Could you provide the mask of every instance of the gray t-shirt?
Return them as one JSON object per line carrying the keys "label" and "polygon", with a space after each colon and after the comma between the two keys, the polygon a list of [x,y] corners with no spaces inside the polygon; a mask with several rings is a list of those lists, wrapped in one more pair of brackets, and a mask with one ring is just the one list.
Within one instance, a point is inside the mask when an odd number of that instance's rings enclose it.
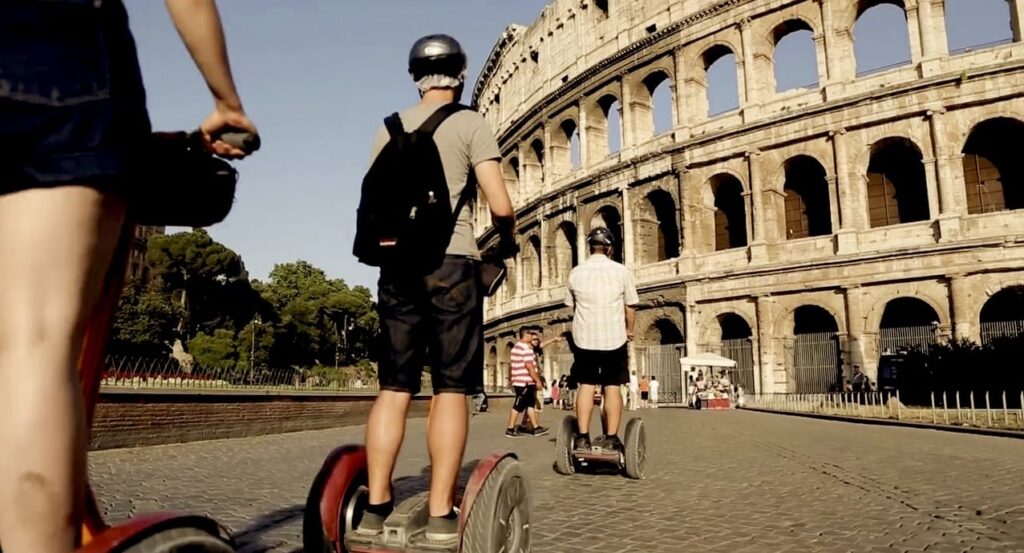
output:
{"label": "gray t-shirt", "polygon": [[[495,136],[484,118],[476,111],[464,110],[450,116],[439,126],[434,135],[434,139],[439,151],[450,193],[452,208],[454,209],[466,185],[470,172],[479,163],[490,160],[500,160],[501,156]],[[455,225],[455,230],[446,254],[457,255],[479,258],[479,253],[475,238],[474,218],[476,193],[463,208]],[[417,104],[400,114],[404,129],[408,132],[420,127],[443,103]],[[382,126],[375,137],[371,158],[371,165],[389,140],[388,131]]]}

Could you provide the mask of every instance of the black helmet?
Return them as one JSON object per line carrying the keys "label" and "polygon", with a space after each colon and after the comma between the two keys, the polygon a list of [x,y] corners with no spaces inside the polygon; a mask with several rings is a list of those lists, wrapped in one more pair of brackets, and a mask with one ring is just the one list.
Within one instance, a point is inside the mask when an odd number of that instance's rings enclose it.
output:
{"label": "black helmet", "polygon": [[416,82],[428,75],[443,75],[461,80],[467,67],[467,56],[458,41],[448,35],[439,34],[426,36],[417,40],[410,51],[409,60],[409,71]]}
{"label": "black helmet", "polygon": [[588,244],[593,245],[614,246],[614,237],[609,229],[602,227],[597,227],[590,231],[587,240]]}

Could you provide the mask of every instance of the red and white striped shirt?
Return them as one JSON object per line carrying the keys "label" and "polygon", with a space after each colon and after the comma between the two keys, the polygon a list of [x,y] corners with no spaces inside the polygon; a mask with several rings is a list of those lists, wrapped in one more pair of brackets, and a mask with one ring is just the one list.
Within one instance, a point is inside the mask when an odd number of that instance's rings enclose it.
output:
{"label": "red and white striped shirt", "polygon": [[515,344],[510,353],[511,381],[513,386],[527,386],[536,385],[527,368],[529,364],[536,365],[536,358],[532,347],[528,342],[520,341]]}

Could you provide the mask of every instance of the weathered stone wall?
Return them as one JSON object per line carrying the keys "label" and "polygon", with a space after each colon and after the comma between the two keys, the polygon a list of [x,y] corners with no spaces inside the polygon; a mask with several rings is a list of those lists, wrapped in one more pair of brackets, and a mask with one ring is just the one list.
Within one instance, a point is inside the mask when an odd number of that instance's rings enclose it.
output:
{"label": "weathered stone wall", "polygon": [[[536,326],[551,334],[569,331],[569,314],[562,304],[568,259],[585,260],[584,237],[597,224],[621,236],[621,258],[633,270],[643,301],[639,333],[670,320],[691,352],[715,350],[738,336],[750,342],[758,391],[797,391],[793,352],[796,330],[837,333],[841,369],[849,375],[855,363],[875,373],[885,308],[898,298],[917,298],[932,313],[924,315],[938,340],[956,337],[979,339],[981,307],[998,291],[1024,284],[1024,212],[1011,195],[1022,183],[1019,155],[1011,162],[997,159],[998,144],[1024,142],[1024,44],[1021,40],[1024,0],[1006,3],[1014,41],[951,54],[947,46],[944,0],[904,0],[911,59],[904,65],[858,76],[852,30],[863,11],[879,2],[827,0],[736,0],[609,2],[606,16],[592,0],[557,0],[530,28],[511,27],[496,47],[476,89],[475,101],[498,132],[527,258],[510,263],[510,284],[486,304],[489,382],[501,383],[509,345],[520,325]],[[773,49],[788,31],[810,29],[817,55],[818,85],[776,93]],[[706,67],[726,52],[736,55],[739,108],[723,114],[709,115]],[[667,82],[671,93],[671,130],[654,134],[652,90]],[[1006,191],[1007,203],[981,212],[969,207],[980,189]],[[578,132],[579,167],[572,167],[568,131]],[[610,128],[613,105],[618,105],[621,129]],[[619,132],[620,151],[611,152],[608,137]],[[488,224],[487,210],[479,210],[481,229]],[[487,229],[481,242],[494,239]]]}

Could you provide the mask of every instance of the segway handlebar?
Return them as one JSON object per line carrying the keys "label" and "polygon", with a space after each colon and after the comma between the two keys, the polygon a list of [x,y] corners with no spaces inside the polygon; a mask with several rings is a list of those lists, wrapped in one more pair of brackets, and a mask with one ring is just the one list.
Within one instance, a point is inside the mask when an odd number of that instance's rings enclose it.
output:
{"label": "segway handlebar", "polygon": [[215,137],[215,139],[219,139],[232,146],[246,151],[251,154],[259,150],[261,143],[260,137],[257,133],[247,132],[226,132]]}

